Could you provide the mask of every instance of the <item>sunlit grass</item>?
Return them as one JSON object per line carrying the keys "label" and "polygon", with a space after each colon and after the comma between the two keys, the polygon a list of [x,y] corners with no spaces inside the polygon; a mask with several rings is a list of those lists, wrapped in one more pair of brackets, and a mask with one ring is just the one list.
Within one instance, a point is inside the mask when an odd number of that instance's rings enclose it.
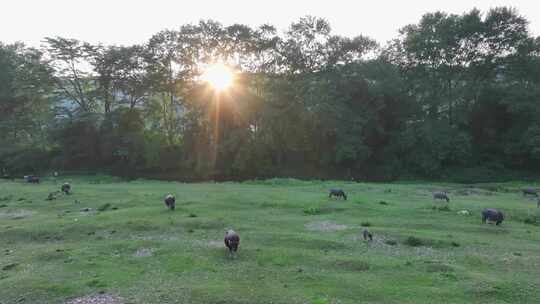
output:
{"label": "sunlit grass", "polygon": [[[312,304],[317,303],[540,303],[540,271],[531,265],[540,265],[540,226],[527,222],[527,217],[539,214],[534,200],[522,197],[518,191],[520,184],[511,183],[497,184],[493,191],[454,184],[409,183],[405,184],[374,184],[370,183],[302,181],[282,179],[241,183],[208,183],[190,184],[141,180],[126,182],[103,177],[63,177],[73,185],[73,193],[46,202],[47,194],[61,186],[46,179],[38,185],[0,180],[1,205],[0,214],[0,303],[65,303],[65,299],[102,292],[120,295],[129,303],[284,303]],[[240,250],[235,258],[228,257],[223,241],[225,228],[234,228],[241,236]],[[501,226],[481,224],[480,211],[487,207],[502,209],[508,217]],[[448,212],[431,208],[440,204],[433,201],[431,190],[449,189],[452,200]],[[327,189],[341,186],[349,196],[349,201],[328,199]],[[166,193],[173,193],[177,198],[175,211],[168,211],[162,199]],[[375,239],[365,243],[361,235],[366,225]],[[470,210],[471,216],[459,215],[458,210]]]}

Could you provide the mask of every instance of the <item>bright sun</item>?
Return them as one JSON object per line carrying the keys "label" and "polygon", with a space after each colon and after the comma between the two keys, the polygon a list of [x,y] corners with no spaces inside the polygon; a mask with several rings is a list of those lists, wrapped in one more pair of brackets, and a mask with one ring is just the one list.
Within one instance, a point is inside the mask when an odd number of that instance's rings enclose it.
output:
{"label": "bright sun", "polygon": [[228,67],[222,64],[214,64],[207,68],[202,76],[202,79],[212,85],[216,90],[220,91],[224,90],[228,88],[232,85],[234,76],[233,71]]}

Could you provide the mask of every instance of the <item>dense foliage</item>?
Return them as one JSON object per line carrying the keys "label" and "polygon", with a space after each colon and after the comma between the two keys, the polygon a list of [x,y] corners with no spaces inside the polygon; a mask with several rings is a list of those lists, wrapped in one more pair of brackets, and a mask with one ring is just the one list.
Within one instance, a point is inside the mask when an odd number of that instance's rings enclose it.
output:
{"label": "dense foliage", "polygon": [[[540,168],[540,37],[534,37],[527,31],[527,20],[510,8],[495,8],[486,13],[475,10],[459,15],[437,12],[424,15],[419,23],[402,27],[399,37],[383,46],[363,35],[351,38],[334,35],[326,20],[313,17],[301,18],[281,34],[269,24],[254,28],[239,24],[224,26],[211,20],[159,32],[143,45],[123,46],[92,45],[81,41],[58,37],[46,38],[42,49],[0,44],[0,168],[11,174],[54,169],[106,169],[120,175],[193,179],[216,178],[237,179],[259,177],[290,176],[387,179],[408,176],[437,178],[467,169],[487,175],[507,170],[530,171]],[[237,77],[231,89],[218,93],[199,78],[205,67],[214,62],[224,62],[235,69]]]}

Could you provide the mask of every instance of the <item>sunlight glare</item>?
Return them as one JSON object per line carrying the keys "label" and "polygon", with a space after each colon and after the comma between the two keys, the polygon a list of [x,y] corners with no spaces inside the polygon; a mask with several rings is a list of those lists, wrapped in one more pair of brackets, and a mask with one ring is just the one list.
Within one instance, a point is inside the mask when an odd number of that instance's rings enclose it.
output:
{"label": "sunlight glare", "polygon": [[208,67],[202,76],[203,80],[208,82],[216,90],[220,91],[224,90],[228,88],[232,85],[234,76],[233,72],[230,68],[223,64],[215,64]]}

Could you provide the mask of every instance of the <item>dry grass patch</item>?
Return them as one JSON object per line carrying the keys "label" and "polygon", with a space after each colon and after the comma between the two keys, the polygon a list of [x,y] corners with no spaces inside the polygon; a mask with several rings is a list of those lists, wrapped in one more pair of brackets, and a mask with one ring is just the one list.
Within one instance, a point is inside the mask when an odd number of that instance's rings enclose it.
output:
{"label": "dry grass patch", "polygon": [[347,229],[347,226],[342,224],[335,223],[330,221],[323,221],[319,222],[312,222],[305,225],[306,229],[310,230],[311,231],[317,231],[328,232],[339,231]]}

